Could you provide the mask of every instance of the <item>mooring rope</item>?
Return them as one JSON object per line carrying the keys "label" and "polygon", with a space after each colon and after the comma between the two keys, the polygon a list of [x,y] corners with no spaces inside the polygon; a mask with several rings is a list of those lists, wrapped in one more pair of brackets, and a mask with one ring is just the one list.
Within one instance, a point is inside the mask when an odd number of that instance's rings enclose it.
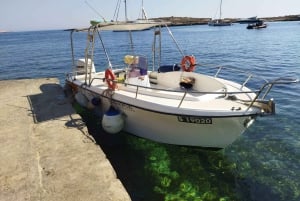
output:
{"label": "mooring rope", "polygon": [[114,94],[114,90],[113,90],[109,88],[105,90],[102,92],[102,95],[108,98],[110,102],[111,105],[112,103],[112,97]]}

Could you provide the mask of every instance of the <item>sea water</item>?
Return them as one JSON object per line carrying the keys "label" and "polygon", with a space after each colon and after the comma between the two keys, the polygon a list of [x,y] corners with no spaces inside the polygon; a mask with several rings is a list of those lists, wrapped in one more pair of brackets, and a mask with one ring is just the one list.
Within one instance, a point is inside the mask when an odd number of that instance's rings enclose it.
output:
{"label": "sea water", "polygon": [[[116,135],[109,135],[104,133],[96,116],[75,104],[77,110],[86,120],[90,131],[107,155],[116,171],[118,176],[134,201],[187,200],[210,200],[223,201],[227,200],[260,201],[270,200],[275,201],[300,201],[300,84],[295,85],[280,85],[273,88],[269,95],[274,98],[276,105],[276,116],[258,118],[254,125],[248,129],[235,143],[220,151],[213,151],[196,148],[161,144],[123,133]],[[164,57],[162,64],[168,65],[181,60],[181,54],[193,54],[199,64],[219,65],[236,67],[253,72],[268,79],[273,79],[283,76],[291,76],[300,77],[300,22],[274,22],[268,24],[267,29],[255,30],[247,30],[245,25],[236,24],[228,27],[193,26],[171,27],[173,33],[179,48],[179,51],[172,38],[162,38],[167,48],[161,53]],[[71,71],[72,65],[70,43],[70,32],[61,30],[51,31],[13,32],[0,34],[0,80],[47,77],[57,77],[64,84],[65,73]],[[105,32],[104,45],[108,46],[108,54],[112,63],[121,63],[128,52],[128,34],[123,32]],[[134,32],[135,53],[145,55],[151,60],[151,44],[154,36],[148,37],[150,30],[143,32]],[[74,44],[76,57],[83,57],[83,51],[86,43],[84,34],[78,34],[78,42]],[[96,70],[104,70],[107,66],[105,56],[100,53],[96,53]],[[196,72],[207,72],[205,65],[197,67]],[[237,74],[230,74],[229,78],[236,78]]]}

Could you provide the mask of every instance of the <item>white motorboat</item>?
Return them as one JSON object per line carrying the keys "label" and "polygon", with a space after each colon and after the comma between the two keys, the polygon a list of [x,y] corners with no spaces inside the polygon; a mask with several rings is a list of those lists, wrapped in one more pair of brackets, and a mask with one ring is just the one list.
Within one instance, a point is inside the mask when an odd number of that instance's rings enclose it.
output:
{"label": "white motorboat", "polygon": [[[261,85],[257,86],[258,78],[248,72],[241,83],[226,79],[221,75],[228,75],[230,68],[220,67],[212,68],[216,72],[211,76],[194,71],[197,64],[194,56],[184,55],[182,51],[177,65],[160,66],[162,24],[154,29],[154,39],[152,49],[153,53],[152,62],[142,55],[124,53],[124,64],[120,65],[113,65],[103,42],[102,29],[102,25],[98,24],[87,29],[79,30],[75,29],[71,31],[71,41],[73,60],[73,71],[67,74],[66,83],[73,91],[76,99],[80,104],[89,108],[96,108],[103,117],[102,124],[105,131],[109,133],[117,133],[122,130],[140,137],[163,143],[211,148],[223,148],[232,143],[255,121],[256,117],[275,113],[275,104],[272,99],[265,99],[274,84],[286,84],[298,82],[298,79],[287,77],[269,81],[262,79]],[[73,46],[73,34],[81,31],[87,31],[87,40],[84,59],[80,59],[76,62]],[[94,54],[95,42],[98,36],[101,45],[107,65],[106,70],[99,72],[95,71],[94,60],[97,54]],[[178,49],[180,49],[170,29],[166,26],[167,31]],[[235,77],[241,78],[243,74],[238,70]],[[258,89],[253,89],[249,86],[254,82]],[[103,29],[107,30],[110,27],[106,26]]]}

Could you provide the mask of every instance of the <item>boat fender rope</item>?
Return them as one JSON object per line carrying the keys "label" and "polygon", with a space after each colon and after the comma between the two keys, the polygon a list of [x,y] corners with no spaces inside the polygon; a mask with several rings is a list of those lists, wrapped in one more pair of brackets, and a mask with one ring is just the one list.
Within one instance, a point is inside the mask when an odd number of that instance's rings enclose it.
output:
{"label": "boat fender rope", "polygon": [[105,74],[105,79],[107,84],[110,89],[115,90],[117,86],[117,85],[115,81],[116,78],[114,74],[111,69],[107,68],[109,69],[106,69]]}
{"label": "boat fender rope", "polygon": [[196,60],[194,56],[184,56],[181,61],[181,66],[183,71],[188,72],[193,72],[195,70],[196,64]]}
{"label": "boat fender rope", "polygon": [[113,90],[109,88],[105,90],[102,92],[102,94],[103,96],[108,98],[108,99],[111,105],[112,103],[112,97],[114,94],[114,90]]}

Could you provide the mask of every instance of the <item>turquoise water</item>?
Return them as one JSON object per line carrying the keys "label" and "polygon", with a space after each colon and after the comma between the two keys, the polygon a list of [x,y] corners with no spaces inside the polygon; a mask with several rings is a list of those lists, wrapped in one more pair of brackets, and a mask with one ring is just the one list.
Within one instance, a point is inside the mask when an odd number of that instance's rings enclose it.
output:
{"label": "turquoise water", "polygon": [[[235,142],[222,151],[211,151],[195,148],[161,144],[122,133],[118,135],[108,135],[101,130],[99,121],[91,112],[74,105],[77,110],[87,122],[90,131],[105,152],[115,169],[118,176],[134,201],[187,200],[210,200],[223,201],[228,200],[261,201],[269,200],[276,201],[300,201],[300,84],[275,87],[268,96],[275,98],[277,115],[260,118]],[[269,24],[268,28],[261,30],[247,30],[245,25],[236,25],[229,27],[192,26],[182,27],[171,27],[173,33],[184,52],[196,56],[198,63],[232,66],[251,71],[271,79],[289,74],[300,77],[300,22],[278,22]],[[71,67],[69,33],[64,31],[42,31],[38,32],[21,32],[0,34],[0,79],[14,79],[44,77],[58,77],[63,84],[65,74]],[[128,34],[124,33],[105,32],[105,36],[112,62],[121,62],[127,47]],[[136,49],[137,53],[144,54],[150,58],[151,44],[153,37],[147,37],[148,31],[133,33],[137,38],[136,43],[145,43],[142,49]],[[167,64],[175,60],[181,61],[178,53],[171,44],[170,39],[166,38],[167,42],[167,49],[163,54],[166,58],[162,63]],[[105,62],[97,56],[96,64],[98,70],[105,68]],[[196,69],[200,72],[207,72],[207,68],[203,66]],[[79,43],[75,43],[75,48],[79,50]],[[230,78],[234,79],[238,75],[232,74]],[[80,41],[85,45],[84,36]]]}

